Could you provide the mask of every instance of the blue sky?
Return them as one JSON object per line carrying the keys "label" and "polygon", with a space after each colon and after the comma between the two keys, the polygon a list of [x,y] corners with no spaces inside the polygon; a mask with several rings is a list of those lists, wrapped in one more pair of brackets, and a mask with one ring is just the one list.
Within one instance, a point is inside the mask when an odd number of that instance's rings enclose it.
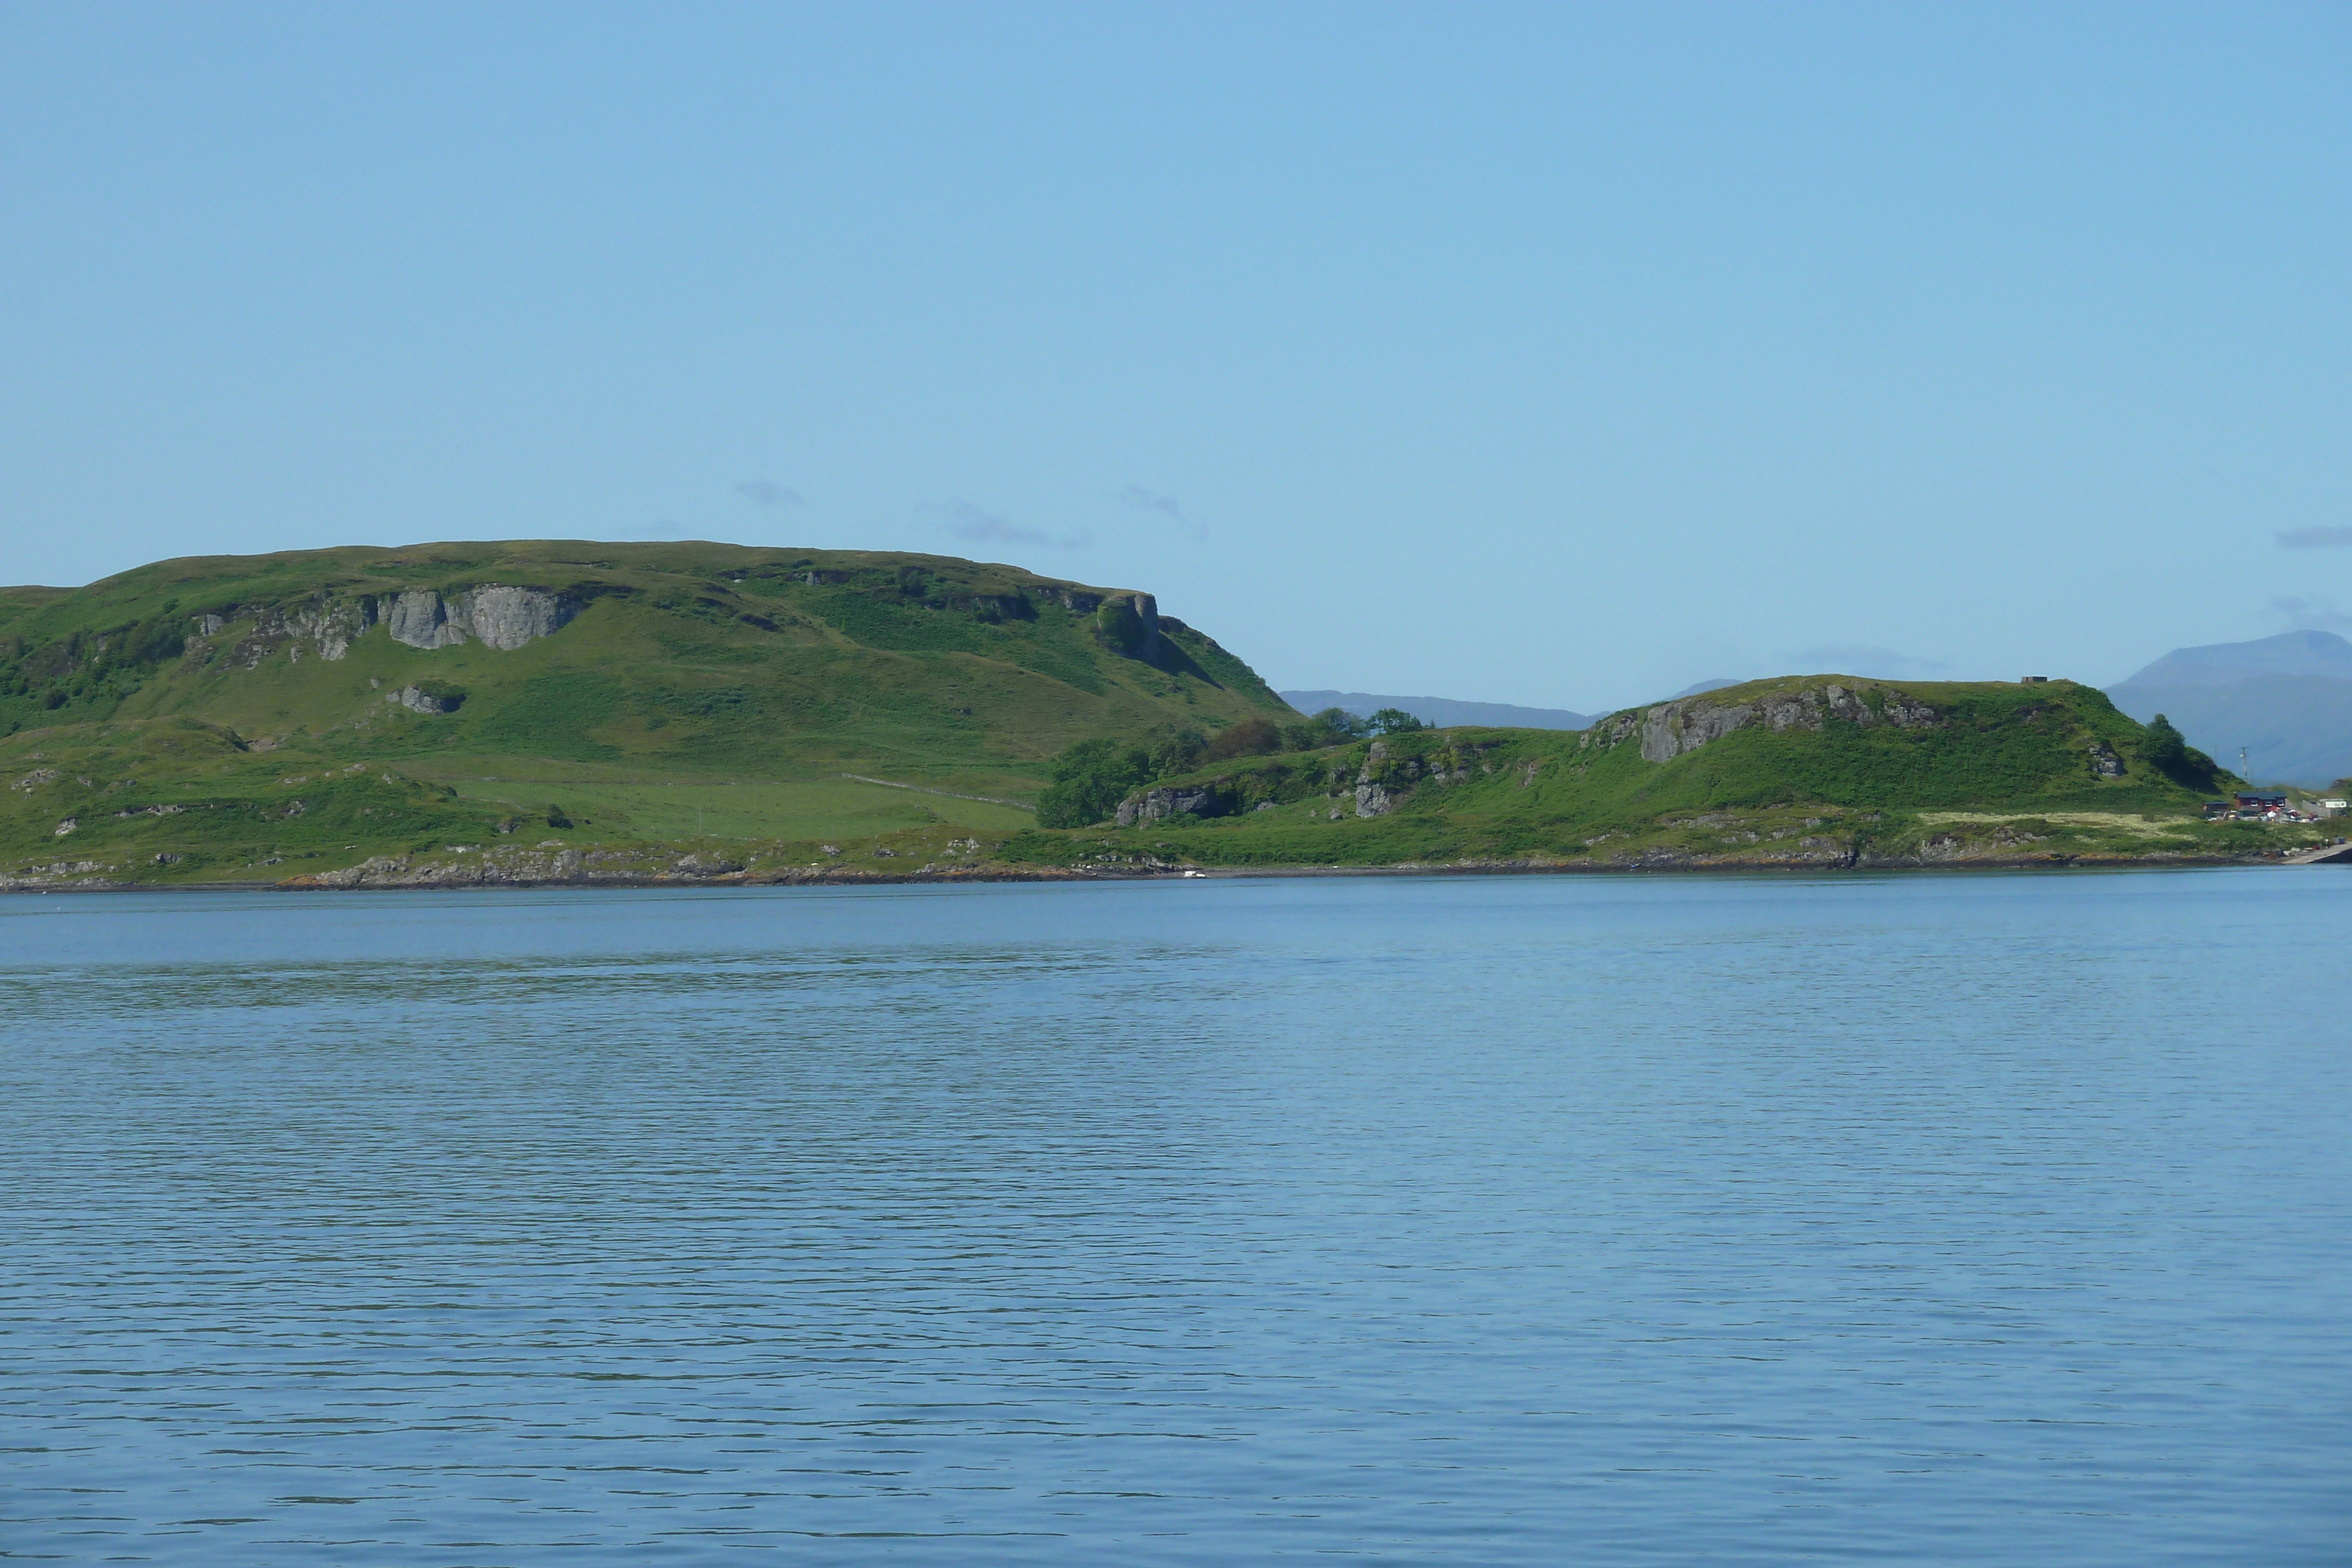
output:
{"label": "blue sky", "polygon": [[1907,676],[2117,678],[2172,647],[2352,622],[2352,7],[1513,6],[1509,5],[0,7],[0,579],[77,583],[161,556],[472,537],[684,538],[968,554],[1158,595],[1282,684],[1594,708],[1654,696],[1696,679],[1807,669]]}

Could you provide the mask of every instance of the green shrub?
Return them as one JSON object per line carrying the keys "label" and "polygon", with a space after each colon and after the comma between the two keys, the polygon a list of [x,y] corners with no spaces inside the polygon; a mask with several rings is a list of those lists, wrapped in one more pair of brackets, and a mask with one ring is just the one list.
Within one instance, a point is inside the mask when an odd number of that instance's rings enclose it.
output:
{"label": "green shrub", "polygon": [[1283,737],[1276,726],[1268,718],[1254,716],[1242,719],[1222,730],[1208,742],[1207,753],[1210,758],[1221,760],[1249,755],[1262,755],[1280,750]]}
{"label": "green shrub", "polygon": [[1324,709],[1308,718],[1284,727],[1281,733],[1284,745],[1292,750],[1318,750],[1363,737],[1369,731],[1366,722],[1344,709],[1335,706]]}
{"label": "green shrub", "polygon": [[1120,800],[1131,790],[1156,776],[1150,755],[1141,747],[1123,747],[1108,738],[1080,741],[1065,749],[1052,764],[1053,781],[1038,797],[1037,820],[1041,827],[1080,827],[1102,821],[1114,816]]}
{"label": "green shrub", "polygon": [[1211,744],[1200,731],[1188,727],[1170,727],[1156,733],[1150,740],[1150,776],[1154,779],[1189,771],[1197,767],[1211,754]]}
{"label": "green shrub", "polygon": [[2219,787],[2219,768],[2210,757],[2187,746],[2183,736],[2165,715],[2158,714],[2147,725],[2141,749],[2146,759],[2160,775],[2185,788],[2210,791]]}

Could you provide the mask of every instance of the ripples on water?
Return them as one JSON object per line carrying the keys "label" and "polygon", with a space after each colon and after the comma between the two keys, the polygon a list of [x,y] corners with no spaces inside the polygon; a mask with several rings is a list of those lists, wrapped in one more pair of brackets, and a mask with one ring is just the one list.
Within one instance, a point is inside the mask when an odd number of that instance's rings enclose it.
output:
{"label": "ripples on water", "polygon": [[2346,962],[2352,874],[2323,870],[2045,877],[1359,880],[838,891],[18,897],[0,913],[0,1555],[82,1562],[486,1563],[987,1562],[1229,1563],[1298,1553],[1423,1563],[2326,1563],[2352,1554]]}

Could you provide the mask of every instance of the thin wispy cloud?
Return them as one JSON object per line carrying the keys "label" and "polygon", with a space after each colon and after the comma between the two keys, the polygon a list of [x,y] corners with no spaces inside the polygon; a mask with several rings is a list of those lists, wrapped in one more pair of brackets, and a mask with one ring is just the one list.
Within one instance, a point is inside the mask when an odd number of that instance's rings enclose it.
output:
{"label": "thin wispy cloud", "polygon": [[2352,630],[2352,614],[2341,611],[2330,600],[2293,596],[2278,596],[2271,601],[2271,612],[2293,628],[2341,631]]}
{"label": "thin wispy cloud", "polygon": [[1189,516],[1176,497],[1139,485],[1129,485],[1121,492],[1120,500],[1129,510],[1153,513],[1166,517],[1194,538],[1204,538],[1208,531],[1205,527]]}
{"label": "thin wispy cloud", "polygon": [[1815,647],[1794,652],[1788,656],[1796,668],[1861,674],[1924,676],[1945,672],[1950,667],[1948,661],[1920,657],[1877,645],[1844,644]]}
{"label": "thin wispy cloud", "polygon": [[932,508],[945,515],[947,529],[958,538],[976,542],[1034,545],[1055,549],[1079,549],[1091,542],[1083,535],[1058,537],[1041,529],[1016,524],[1003,515],[990,512],[971,502],[960,500],[946,507]]}
{"label": "thin wispy cloud", "polygon": [[766,479],[744,481],[734,486],[738,494],[755,504],[764,507],[788,506],[798,507],[804,504],[803,496],[794,491]]}
{"label": "thin wispy cloud", "polygon": [[2275,536],[2278,546],[2288,549],[2326,549],[2352,547],[2352,527],[2310,527],[2280,531]]}

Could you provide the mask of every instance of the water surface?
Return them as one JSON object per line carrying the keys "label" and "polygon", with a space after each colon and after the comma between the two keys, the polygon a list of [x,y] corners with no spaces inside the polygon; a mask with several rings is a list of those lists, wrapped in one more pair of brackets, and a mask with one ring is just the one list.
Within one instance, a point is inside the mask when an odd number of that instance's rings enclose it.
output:
{"label": "water surface", "polygon": [[1226,1563],[1294,1556],[1420,1563],[2340,1563],[2352,1554],[2351,1126],[2352,873],[2321,869],[2047,876],[1379,879],[749,892],[119,894],[0,902],[0,1556],[172,1563]]}

